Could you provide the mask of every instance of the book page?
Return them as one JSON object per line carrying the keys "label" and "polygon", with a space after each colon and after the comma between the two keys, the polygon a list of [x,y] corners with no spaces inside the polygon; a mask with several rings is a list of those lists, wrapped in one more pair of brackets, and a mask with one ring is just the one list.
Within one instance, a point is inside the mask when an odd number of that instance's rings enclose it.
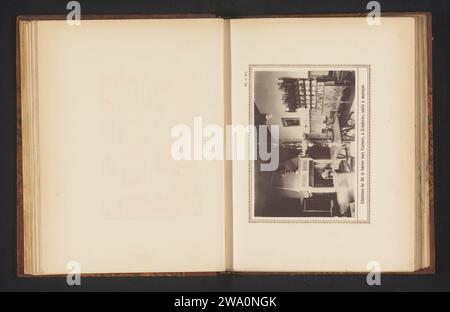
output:
{"label": "book page", "polygon": [[248,160],[233,161],[234,270],[238,271],[361,272],[376,268],[385,271],[412,271],[416,269],[415,258],[415,189],[415,22],[413,18],[382,18],[381,25],[369,25],[365,18],[318,18],[244,19],[231,21],[233,124],[251,125],[256,134],[248,143]]}
{"label": "book page", "polygon": [[40,179],[41,199],[39,230],[40,234],[39,274],[66,274],[68,262],[75,261],[80,264],[82,273],[188,272],[221,271],[225,269],[224,188],[223,162],[179,161],[172,156],[173,145],[182,133],[172,131],[176,125],[184,129],[193,129],[194,118],[201,115],[204,123],[223,125],[223,84],[224,54],[223,21],[214,19],[173,19],[169,20],[102,20],[82,21],[81,26],[70,26],[64,21],[41,21],[37,23],[39,116]]}

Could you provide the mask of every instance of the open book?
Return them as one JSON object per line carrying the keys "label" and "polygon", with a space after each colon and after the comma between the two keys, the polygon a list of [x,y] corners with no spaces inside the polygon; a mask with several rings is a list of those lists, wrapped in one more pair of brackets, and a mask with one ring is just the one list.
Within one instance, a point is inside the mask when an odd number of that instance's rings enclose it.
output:
{"label": "open book", "polygon": [[364,17],[305,17],[234,19],[206,18],[89,18],[76,27],[56,17],[18,17],[18,275],[64,275],[77,263],[83,274],[134,274],[242,272],[363,272],[377,268],[384,272],[434,272],[434,239],[432,203],[430,16],[423,14],[381,17],[381,25],[373,25]]}

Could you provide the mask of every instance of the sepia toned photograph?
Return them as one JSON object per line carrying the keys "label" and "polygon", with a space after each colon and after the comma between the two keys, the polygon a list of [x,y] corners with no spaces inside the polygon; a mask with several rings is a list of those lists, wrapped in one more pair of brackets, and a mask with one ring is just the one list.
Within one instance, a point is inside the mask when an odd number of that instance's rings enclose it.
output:
{"label": "sepia toned photograph", "polygon": [[[10,0],[1,9],[1,114],[2,160],[0,198],[0,292],[41,292],[140,291],[158,293],[156,300],[173,311],[219,310],[223,308],[282,311],[299,302],[298,296],[284,293],[318,291],[450,291],[450,221],[448,123],[449,18],[450,0],[354,1],[199,0],[195,1],[86,1]],[[172,292],[176,295],[160,296],[160,292]]]}
{"label": "sepia toned photograph", "polygon": [[[254,217],[295,218],[354,218],[356,213],[355,209],[356,195],[356,129],[355,70],[310,70],[306,68],[287,70],[258,70],[254,72],[254,123],[258,130],[260,125],[274,126],[278,126],[279,132],[278,142],[267,142],[274,148],[279,148],[279,165],[277,170],[270,172],[260,170],[261,158],[254,162]],[[269,140],[274,135],[268,135]]]}

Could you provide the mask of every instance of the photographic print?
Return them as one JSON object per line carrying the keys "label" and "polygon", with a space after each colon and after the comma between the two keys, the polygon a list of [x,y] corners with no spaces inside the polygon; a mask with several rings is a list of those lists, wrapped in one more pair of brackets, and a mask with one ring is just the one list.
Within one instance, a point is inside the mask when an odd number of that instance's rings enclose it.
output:
{"label": "photographic print", "polygon": [[[369,175],[368,165],[369,155],[369,131],[368,127],[369,103],[369,66],[251,66],[251,122],[258,130],[261,125],[269,125],[268,146],[279,149],[279,165],[275,171],[262,171],[260,165],[264,161],[259,158],[251,164],[251,184],[250,221],[254,221],[345,222],[370,222],[368,199]],[[270,131],[272,126],[278,126],[279,134],[276,141]]]}

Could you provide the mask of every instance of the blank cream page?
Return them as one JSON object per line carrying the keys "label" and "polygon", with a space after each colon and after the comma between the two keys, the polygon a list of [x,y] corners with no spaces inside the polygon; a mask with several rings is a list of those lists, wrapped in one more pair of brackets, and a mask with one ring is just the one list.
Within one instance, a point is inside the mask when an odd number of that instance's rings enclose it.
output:
{"label": "blank cream page", "polygon": [[177,125],[185,125],[192,129],[194,117],[201,116],[205,124],[223,124],[223,21],[214,19],[173,19],[169,20],[102,20],[82,21],[81,26],[70,26],[64,21],[41,21],[37,26],[38,58],[41,213],[40,218],[40,274],[63,274],[67,272],[67,264],[72,261],[79,262],[82,273],[187,272],[224,270],[224,202],[223,161],[177,161],[172,158],[171,149],[176,139],[171,137],[172,128]]}
{"label": "blank cream page", "polygon": [[[365,162],[366,169],[365,192],[370,208],[370,215],[365,211],[364,222],[333,217],[326,219],[259,218],[256,222],[252,221],[250,205],[256,201],[250,187],[256,187],[249,172],[249,161],[234,161],[233,167],[234,267],[235,271],[335,271],[339,272],[356,271],[367,271],[369,263],[379,263],[381,271],[410,271],[415,269],[415,127],[415,20],[407,17],[381,19],[381,25],[370,26],[364,18],[298,18],[244,19],[231,21],[232,97],[233,124],[248,124],[253,106],[251,68],[271,68],[275,77],[290,76],[279,72],[291,67],[312,68],[312,75],[321,76],[324,70],[334,70],[339,67],[370,69],[370,75],[366,75],[364,88],[359,83],[363,78],[359,76],[356,87],[357,96],[365,98],[365,112],[360,112],[370,119],[370,130],[367,123],[363,126],[360,118],[356,120],[358,131],[370,131],[365,147],[370,146],[370,163]],[[267,120],[274,121],[277,117],[276,113],[266,115]],[[296,127],[285,128],[290,124],[281,124],[281,131],[287,131]],[[263,90],[259,84],[260,94],[270,94],[270,89]],[[282,99],[280,95],[277,103],[270,104],[282,106]],[[304,74],[300,78],[308,77],[307,72],[300,72]],[[370,112],[366,102],[370,100]],[[278,90],[275,82],[271,87]],[[358,147],[363,150],[361,140]],[[304,209],[299,202],[298,209]]]}

